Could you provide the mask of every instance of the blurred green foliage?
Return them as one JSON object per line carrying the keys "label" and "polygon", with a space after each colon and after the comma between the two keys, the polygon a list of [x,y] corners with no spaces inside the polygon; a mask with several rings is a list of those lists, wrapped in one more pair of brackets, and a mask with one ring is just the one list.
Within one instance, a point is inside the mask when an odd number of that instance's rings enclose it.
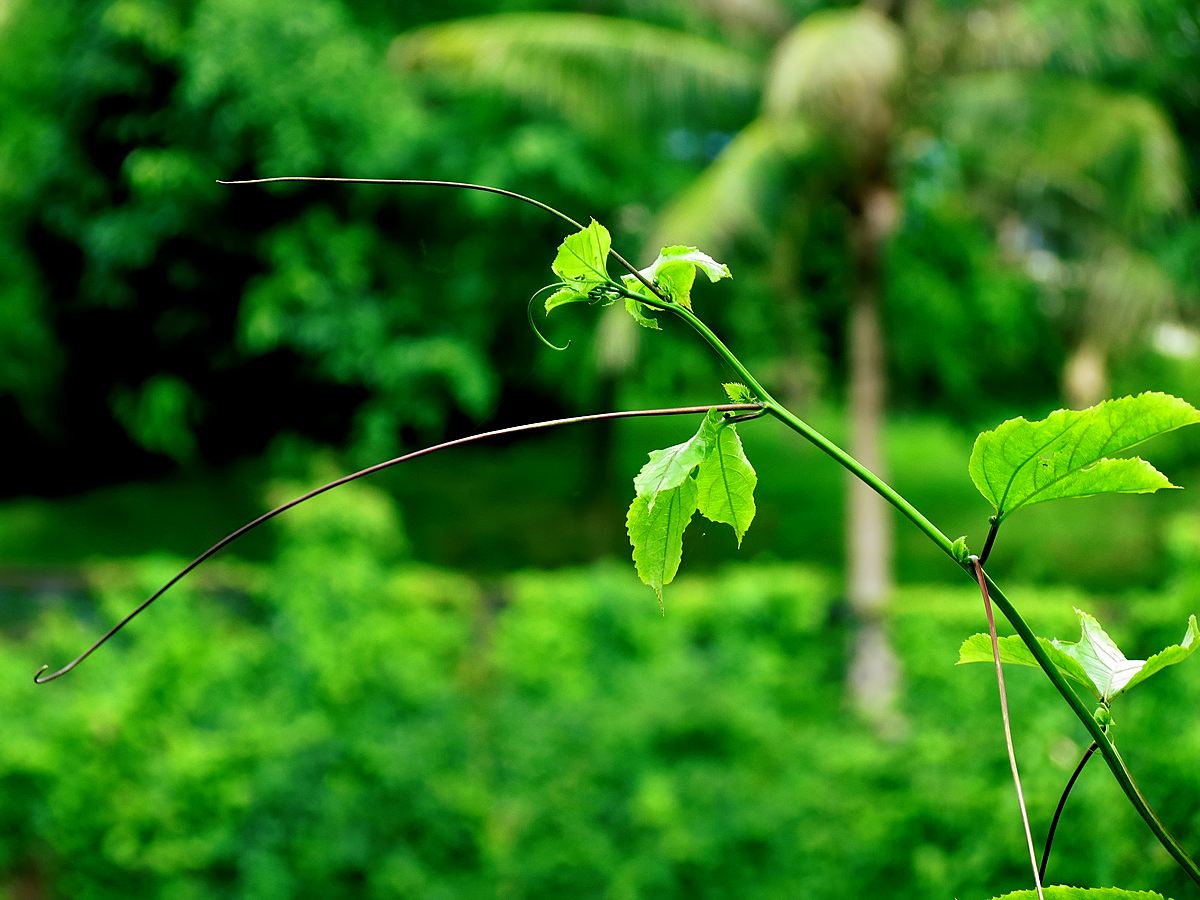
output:
{"label": "blurred green foliage", "polygon": [[[537,396],[551,391],[554,371],[526,373],[528,349],[519,306],[542,277],[544,248],[560,239],[553,224],[500,202],[427,191],[222,188],[215,179],[274,174],[409,175],[488,180],[535,191],[564,206],[609,210],[616,197],[636,198],[650,174],[559,125],[483,97],[446,104],[386,64],[387,42],[432,13],[419,7],[379,7],[373,15],[330,0],[236,4],[221,0],[69,2],[50,8],[17,0],[0,10],[0,269],[6,289],[0,328],[0,399],[13,436],[38,450],[33,485],[87,485],[187,460],[215,461],[256,453],[277,433],[294,431],[324,440],[352,440],[374,455],[397,446],[402,426],[435,431],[451,414],[480,418],[492,411],[507,376]],[[84,433],[103,468],[64,476],[52,470]],[[653,145],[639,156],[638,166],[663,155]]]}
{"label": "blurred green foliage", "polygon": [[[479,580],[405,561],[407,540],[393,504],[378,489],[355,485],[284,518],[271,565],[216,564],[70,678],[35,692],[28,683],[32,664],[73,655],[97,626],[164,579],[181,560],[165,557],[91,565],[85,595],[99,602],[93,614],[80,616],[83,598],[49,596],[0,642],[0,704],[8,724],[0,751],[0,880],[13,895],[191,897],[211,896],[632,897],[983,897],[1022,886],[1026,880],[990,675],[984,667],[954,668],[959,642],[979,626],[978,598],[967,585],[905,587],[887,621],[904,664],[906,730],[885,740],[840,710],[848,631],[835,583],[818,570],[783,564],[741,565],[673,584],[665,618],[627,567],[605,564],[554,573],[521,572]],[[1192,798],[1200,731],[1187,713],[1200,698],[1200,669],[1183,665],[1148,685],[1122,709],[1118,741],[1167,821],[1192,844],[1200,826]],[[1187,891],[1168,857],[1147,850],[1146,836],[1099,765],[1075,789],[1052,864],[1055,881],[1151,886],[1182,897]],[[1102,605],[1072,589],[1012,588],[1028,617],[1044,633],[1072,633],[1072,604],[1094,609],[1133,653],[1173,640],[1198,586],[1189,574],[1159,593]],[[1083,749],[1079,729],[1033,673],[1014,669],[1009,678],[1018,744],[1036,829],[1044,828],[1061,783]],[[1194,529],[1180,534],[1174,561],[1182,573],[1200,563]]]}
{"label": "blurred green foliage", "polygon": [[[979,629],[978,600],[912,531],[897,533],[898,592],[887,623],[903,662],[905,732],[882,741],[842,705],[850,629],[839,582],[843,485],[815,452],[761,422],[743,433],[762,480],[757,523],[735,565],[732,539],[712,528],[688,535],[691,572],[671,587],[665,620],[628,568],[619,514],[647,449],[684,439],[695,424],[643,421],[437,457],[295,511],[180,588],[76,675],[34,692],[28,678],[39,662],[64,662],[227,527],[261,512],[264,479],[279,500],[327,474],[439,436],[573,409],[715,401],[726,372],[679,330],[653,335],[653,352],[617,320],[569,309],[549,332],[576,340],[570,354],[543,353],[520,314],[564,234],[556,223],[494,197],[369,188],[220,188],[216,179],[291,174],[439,178],[497,183],[609,223],[621,251],[649,263],[661,210],[699,184],[728,198],[698,218],[757,223],[729,243],[734,279],[721,295],[701,286],[695,303],[751,365],[834,438],[841,438],[852,198],[829,183],[847,168],[838,148],[801,123],[776,133],[752,123],[788,29],[843,2],[590,2],[631,38],[593,69],[581,62],[609,22],[524,59],[505,90],[407,65],[397,48],[430,25],[499,12],[531,14],[516,36],[557,43],[549,0],[393,4],[373,0],[0,0],[0,424],[20,466],[1,488],[0,556],[0,889],[11,896],[421,896],[984,897],[1026,881],[989,677],[952,667],[960,639]],[[911,71],[884,167],[904,213],[882,254],[892,420],[887,431],[894,482],[949,533],[980,539],[985,520],[965,472],[972,429],[1059,406],[1059,376],[1082,332],[1098,322],[1123,338],[1111,361],[1114,394],[1159,389],[1198,399],[1196,169],[1200,162],[1200,14],[1190,0],[894,3]],[[1193,491],[1147,503],[1118,498],[1030,512],[990,563],[1041,633],[1071,634],[1073,604],[1097,612],[1131,654],[1171,642],[1200,595],[1200,519]],[[1181,666],[1128,704],[1117,739],[1155,805],[1188,846],[1196,844],[1197,675]],[[1054,880],[1187,890],[1096,765],[1078,785],[1054,852]],[[1025,784],[1041,826],[1081,749],[1079,733],[1032,672],[1010,678]],[[1195,489],[1196,438],[1156,446],[1154,459]],[[666,77],[668,64],[718,62],[728,77],[721,91]],[[577,117],[554,102],[597,76],[610,82]],[[728,148],[761,179],[716,178],[709,166]]]}
{"label": "blurred green foliage", "polygon": [[[784,32],[821,3],[716,5],[600,3],[592,20],[552,17],[541,3],[346,4],[333,0],[71,0],[53,5],[8,0],[0,10],[0,405],[9,437],[32,449],[26,481],[5,491],[62,491],[260,453],[281,432],[355,448],[361,459],[484,417],[508,418],[531,405],[573,407],[701,390],[711,384],[714,366],[683,334],[655,335],[656,353],[639,353],[639,337],[602,316],[568,315],[560,327],[577,337],[573,354],[537,354],[519,305],[546,278],[546,250],[562,237],[556,223],[495,198],[372,188],[219,188],[215,179],[278,174],[420,176],[499,183],[613,224],[618,245],[636,257],[669,200],[707,193],[722,203],[692,217],[694,230],[753,214],[729,250],[736,280],[708,317],[786,395],[837,402],[844,367],[845,309],[854,274],[846,231],[854,193],[838,187],[844,153],[798,121],[783,160],[766,153],[784,139],[753,121],[759,92],[770,112],[799,87]],[[883,278],[894,406],[940,411],[974,427],[1036,400],[1052,403],[1067,353],[1089,328],[1121,336],[1113,381],[1172,364],[1193,372],[1196,285],[1193,190],[1177,157],[1195,156],[1200,46],[1194,9],[1180,1],[1071,4],[1046,0],[997,10],[985,3],[938,3],[896,14],[911,72],[885,164],[904,213],[886,249]],[[730,153],[761,175],[760,183],[703,172],[736,134]],[[429,30],[455,16],[518,11],[529,14],[475,30]],[[1133,325],[1164,317],[1185,329],[1154,350]],[[438,76],[438,47],[469,67],[459,80]],[[92,451],[90,468],[59,471],[84,435]],[[831,64],[851,65],[856,47],[830,47]]]}

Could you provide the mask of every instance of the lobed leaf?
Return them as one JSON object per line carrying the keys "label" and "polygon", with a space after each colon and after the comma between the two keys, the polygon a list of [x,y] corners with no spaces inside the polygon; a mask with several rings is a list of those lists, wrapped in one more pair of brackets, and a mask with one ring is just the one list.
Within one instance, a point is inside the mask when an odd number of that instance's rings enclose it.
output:
{"label": "lobed leaf", "polygon": [[679,487],[691,474],[693,470],[707,459],[713,450],[723,418],[718,410],[709,410],[696,433],[685,442],[649,453],[649,460],[634,479],[636,497],[648,499],[648,509],[653,510],[659,494]]}
{"label": "lobed leaf", "polygon": [[664,288],[673,301],[687,308],[691,309],[690,294],[698,270],[703,271],[712,283],[731,276],[729,268],[696,248],[687,246],[673,246],[662,249],[658,257],[646,272],[648,279]]}
{"label": "lobed leaf", "polygon": [[[1094,692],[1096,688],[1085,669],[1072,657],[1061,650],[1050,640],[1039,637],[1038,641],[1054,665],[1065,677]],[[997,638],[1002,663],[1040,668],[1038,663],[1020,637],[1014,635]],[[977,663],[993,663],[993,655],[989,634],[976,634],[966,639],[960,648],[958,664]]]}
{"label": "lobed leaf", "polygon": [[633,559],[639,578],[656,592],[661,606],[663,599],[663,587],[673,580],[681,563],[683,534],[697,508],[698,491],[695,481],[686,476],[678,486],[657,495],[658,502],[651,506],[650,497],[636,496],[627,513],[627,530],[633,550]]}
{"label": "lobed leaf", "polygon": [[734,530],[739,546],[755,515],[756,509],[753,495],[757,482],[757,474],[747,458],[734,424],[719,429],[712,450],[700,466],[696,479],[699,494],[698,507],[700,513],[713,522],[728,524]]}
{"label": "lobed leaf", "polygon": [[[1083,888],[1064,886],[1047,886],[1042,889],[1046,900],[1166,900],[1160,893],[1147,891],[1134,891],[1116,888]],[[993,900],[1039,900],[1036,890],[1021,890],[993,898]]]}
{"label": "lobed leaf", "polygon": [[[625,308],[635,322],[644,327],[656,330],[661,330],[658,322],[647,313],[652,308],[630,298],[625,299]],[[622,276],[622,282],[626,289],[632,292],[650,298],[654,297],[644,285],[635,276],[631,274]]]}
{"label": "lobed leaf", "polygon": [[1109,455],[1121,453],[1151,438],[1200,421],[1200,412],[1179,398],[1161,393],[1152,392],[1107,401],[1085,410],[1059,410],[1034,423],[1022,418],[1009,420],[977,437],[969,464],[970,477],[979,491],[994,507],[1001,520],[1023,506],[1055,499],[1089,496],[1106,493],[1146,493],[1174,487],[1164,475],[1141,458],[1112,459]]}
{"label": "lobed leaf", "polygon": [[[729,268],[696,248],[688,246],[663,247],[656,259],[648,268],[640,270],[640,274],[648,281],[663,290],[672,301],[690,310],[691,306],[690,292],[694,284],[697,270],[703,271],[712,283],[731,276]],[[639,293],[645,293],[645,287],[634,276],[624,276],[627,287],[631,281],[639,286],[633,289]]]}
{"label": "lobed leaf", "polygon": [[1129,681],[1122,690],[1127,691],[1131,689],[1165,668],[1178,664],[1186,659],[1200,647],[1200,629],[1198,629],[1196,615],[1191,615],[1185,633],[1179,644],[1171,645],[1148,658],[1140,669]]}
{"label": "lobed leaf", "polygon": [[[1037,638],[1051,660],[1063,675],[1089,689],[1100,700],[1106,703],[1144,681],[1161,670],[1184,661],[1200,646],[1200,632],[1195,615],[1190,617],[1183,639],[1145,660],[1129,660],[1107,634],[1097,620],[1086,612],[1075,609],[1081,623],[1081,637],[1076,643]],[[999,639],[1001,662],[1036,667],[1038,663],[1018,636],[1008,636]],[[977,634],[967,639],[960,648],[959,663],[992,662],[990,638],[985,634]]]}
{"label": "lobed leaf", "polygon": [[1094,617],[1076,608],[1081,624],[1081,636],[1078,642],[1071,643],[1053,641],[1058,647],[1078,662],[1087,673],[1099,697],[1103,700],[1108,700],[1123,690],[1144,664],[1144,660],[1128,660]]}
{"label": "lobed leaf", "polygon": [[683,533],[697,509],[711,521],[730,525],[740,544],[755,515],[754,491],[757,484],[757,475],[746,456],[735,426],[726,422],[721,412],[710,408],[694,435],[685,442],[650,453],[648,461],[634,479],[635,497],[628,510],[626,522],[636,568],[640,579],[655,590],[662,604],[664,586],[672,580],[681,562]]}

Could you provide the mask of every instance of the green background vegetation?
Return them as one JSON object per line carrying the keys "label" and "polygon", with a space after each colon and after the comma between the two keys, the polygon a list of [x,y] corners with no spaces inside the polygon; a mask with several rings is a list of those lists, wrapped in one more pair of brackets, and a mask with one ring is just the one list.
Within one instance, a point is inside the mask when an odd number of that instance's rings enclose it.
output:
{"label": "green background vegetation", "polygon": [[[661,28],[648,43],[629,30],[597,56],[598,32],[545,17],[578,8],[541,2],[403,4],[323,0],[0,0],[0,424],[11,464],[0,491],[0,896],[987,897],[1028,883],[989,672],[952,666],[961,639],[982,627],[977,593],[917,533],[900,526],[886,627],[901,660],[900,727],[882,736],[844,701],[853,625],[844,584],[844,476],[814,451],[766,420],[741,429],[759,476],[758,517],[739,553],[727,529],[692,527],[664,619],[629,565],[622,515],[646,451],[686,439],[696,422],[664,419],[588,426],[435,456],[312,503],[231,549],[68,679],[35,691],[29,678],[40,663],[62,664],[224,531],[323,479],[409,448],[517,421],[620,407],[716,402],[725,372],[680,328],[639,335],[599,310],[564,308],[545,329],[572,351],[546,352],[526,329],[522,304],[544,282],[563,230],[552,219],[499,198],[368,187],[219,188],[215,179],[293,174],[439,178],[496,183],[607,223],[621,252],[648,263],[664,228],[687,221],[687,198],[709,197],[709,212],[666,241],[701,242],[734,270],[732,282],[696,287],[695,306],[774,390],[835,439],[846,438],[847,309],[854,286],[852,153],[816,140],[782,164],[755,144],[778,93],[789,29],[854,5],[788,0],[587,4],[609,24]],[[1064,374],[1083,348],[1101,345],[1111,394],[1163,389],[1200,402],[1195,166],[1200,162],[1200,15],[1186,0],[908,0],[887,9],[911,63],[881,161],[902,213],[883,247],[880,283],[889,387],[886,449],[893,482],[948,533],[982,541],[987,511],[965,470],[974,432],[1013,414],[1037,416],[1064,404]],[[1200,436],[1184,432],[1156,442],[1146,455],[1188,491],[1045,506],[1006,526],[989,566],[1040,633],[1075,638],[1074,604],[1094,612],[1131,656],[1175,642],[1200,602]],[[1161,815],[1187,847],[1200,847],[1198,666],[1165,674],[1118,706],[1118,745]],[[1181,898],[1190,891],[1095,762],[1078,785],[1057,840],[1051,880],[1148,888]],[[1011,674],[1017,743],[1037,834],[1082,748],[1083,734],[1035,672]],[[456,36],[423,28],[499,11],[534,15]],[[768,189],[727,162],[742,157],[785,190]],[[854,71],[867,68],[854,41],[832,42]],[[832,118],[857,108],[855,95],[835,95]]]}

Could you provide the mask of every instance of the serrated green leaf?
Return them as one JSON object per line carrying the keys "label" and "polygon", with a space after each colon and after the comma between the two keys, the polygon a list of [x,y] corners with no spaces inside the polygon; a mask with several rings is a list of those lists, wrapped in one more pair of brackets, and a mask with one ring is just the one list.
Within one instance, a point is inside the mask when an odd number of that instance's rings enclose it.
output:
{"label": "serrated green leaf", "polygon": [[722,387],[727,396],[732,403],[753,403],[756,399],[750,389],[746,385],[739,383],[733,382],[731,383],[724,383]]}
{"label": "serrated green leaf", "polygon": [[593,218],[587,227],[565,238],[559,246],[552,268],[555,274],[565,281],[576,282],[586,285],[608,282],[606,263],[611,247],[611,238],[607,229]]}
{"label": "serrated green leaf", "polygon": [[[652,308],[631,298],[626,298],[625,303],[626,310],[634,320],[641,326],[655,330],[661,330],[659,323],[649,315],[648,310]],[[636,278],[631,274],[622,276],[622,282],[626,289],[644,297],[653,298],[653,294]]]}
{"label": "serrated green leaf", "polygon": [[634,479],[635,495],[648,500],[648,510],[653,510],[661,493],[677,488],[689,477],[694,469],[707,459],[714,446],[723,417],[719,411],[709,410],[695,434],[685,442],[649,453],[649,460]]}
{"label": "serrated green leaf", "polygon": [[[1038,638],[1039,643],[1062,674],[1092,691],[1098,699],[1107,703],[1163,669],[1184,661],[1200,646],[1200,633],[1195,615],[1190,617],[1185,634],[1180,643],[1168,647],[1144,661],[1127,659],[1093,616],[1076,608],[1081,624],[1081,637],[1076,643]],[[1037,663],[1023,642],[1017,636],[1007,636],[998,640],[1002,663],[1037,667]],[[977,634],[967,639],[960,649],[959,664],[992,661],[990,640],[987,634]]]}
{"label": "serrated green leaf", "polygon": [[[674,302],[691,310],[690,292],[694,283],[697,269],[703,271],[712,282],[731,277],[728,267],[694,247],[682,246],[664,247],[654,262],[647,268],[640,270],[640,274],[649,282],[656,285]],[[645,286],[637,279],[631,275],[622,277],[626,286],[638,293],[646,294]]]}
{"label": "serrated green leaf", "polygon": [[1141,458],[1109,459],[1151,438],[1200,421],[1200,412],[1179,398],[1160,393],[1144,393],[1138,396],[1109,400],[1083,411],[1059,410],[1040,421],[1030,422],[1022,418],[1009,420],[977,437],[969,464],[970,475],[977,489],[991,502],[1001,520],[1023,506],[1054,499],[1089,496],[1106,493],[1146,493],[1173,486],[1165,476]]}
{"label": "serrated green leaf", "polygon": [[[1047,886],[1042,889],[1046,900],[1166,900],[1160,893],[1147,891],[1134,891],[1116,888],[1083,888],[1064,886]],[[1021,890],[993,898],[993,900],[1039,900],[1036,890]]]}
{"label": "serrated green leaf", "polygon": [[586,301],[589,299],[586,293],[570,288],[561,288],[548,296],[545,302],[545,310],[547,314],[557,307],[568,303]]}
{"label": "serrated green leaf", "polygon": [[664,269],[686,264],[692,271],[693,277],[697,269],[702,270],[713,284],[724,278],[732,278],[731,273],[727,265],[718,262],[710,256],[694,247],[685,246],[662,247],[658,258],[650,269],[660,275]]}
{"label": "serrated green leaf", "polygon": [[632,299],[626,298],[625,303],[626,310],[638,325],[654,330],[662,330],[657,320],[649,316],[645,311],[648,307]]}
{"label": "serrated green leaf", "polygon": [[1185,633],[1179,644],[1172,645],[1149,657],[1143,666],[1129,681],[1123,690],[1128,691],[1163,669],[1181,662],[1193,654],[1200,645],[1200,629],[1198,629],[1196,615],[1191,615]]}
{"label": "serrated green leaf", "polygon": [[756,510],[753,493],[757,484],[757,474],[747,458],[734,425],[727,425],[718,431],[717,437],[707,458],[701,463],[696,479],[698,490],[698,508],[701,514],[713,522],[728,524],[734,530],[739,546],[754,517]]}
{"label": "serrated green leaf", "polygon": [[660,493],[656,504],[651,508],[649,497],[639,496],[634,499],[627,513],[627,530],[633,550],[633,559],[639,578],[656,592],[661,605],[663,598],[663,587],[671,582],[677,573],[682,558],[682,537],[697,507],[698,493],[695,481],[687,476],[677,488]]}

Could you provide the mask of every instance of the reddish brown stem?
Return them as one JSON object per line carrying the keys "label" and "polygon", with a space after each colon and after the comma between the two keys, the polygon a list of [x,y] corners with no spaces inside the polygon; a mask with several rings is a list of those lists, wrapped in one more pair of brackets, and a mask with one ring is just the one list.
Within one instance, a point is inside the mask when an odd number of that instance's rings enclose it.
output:
{"label": "reddish brown stem", "polygon": [[704,413],[712,409],[727,412],[756,412],[761,410],[760,404],[723,404],[712,406],[697,406],[609,412],[549,420],[508,427],[447,441],[382,462],[326,483],[265,513],[222,538],[198,556],[75,659],[55,672],[43,677],[49,666],[42,666],[34,676],[35,683],[42,684],[52,681],[70,672],[182,579],[221,550],[241,537],[284,512],[330,490],[405,462],[446,449],[496,437],[565,425],[624,418],[664,416]]}
{"label": "reddish brown stem", "polygon": [[1030,858],[1038,900],[1044,900],[1040,872],[1018,769],[1012,737],[1009,712],[994,616],[981,561],[978,556],[972,555],[970,559],[980,588],[988,624],[999,692],[1001,711],[1007,750]]}

